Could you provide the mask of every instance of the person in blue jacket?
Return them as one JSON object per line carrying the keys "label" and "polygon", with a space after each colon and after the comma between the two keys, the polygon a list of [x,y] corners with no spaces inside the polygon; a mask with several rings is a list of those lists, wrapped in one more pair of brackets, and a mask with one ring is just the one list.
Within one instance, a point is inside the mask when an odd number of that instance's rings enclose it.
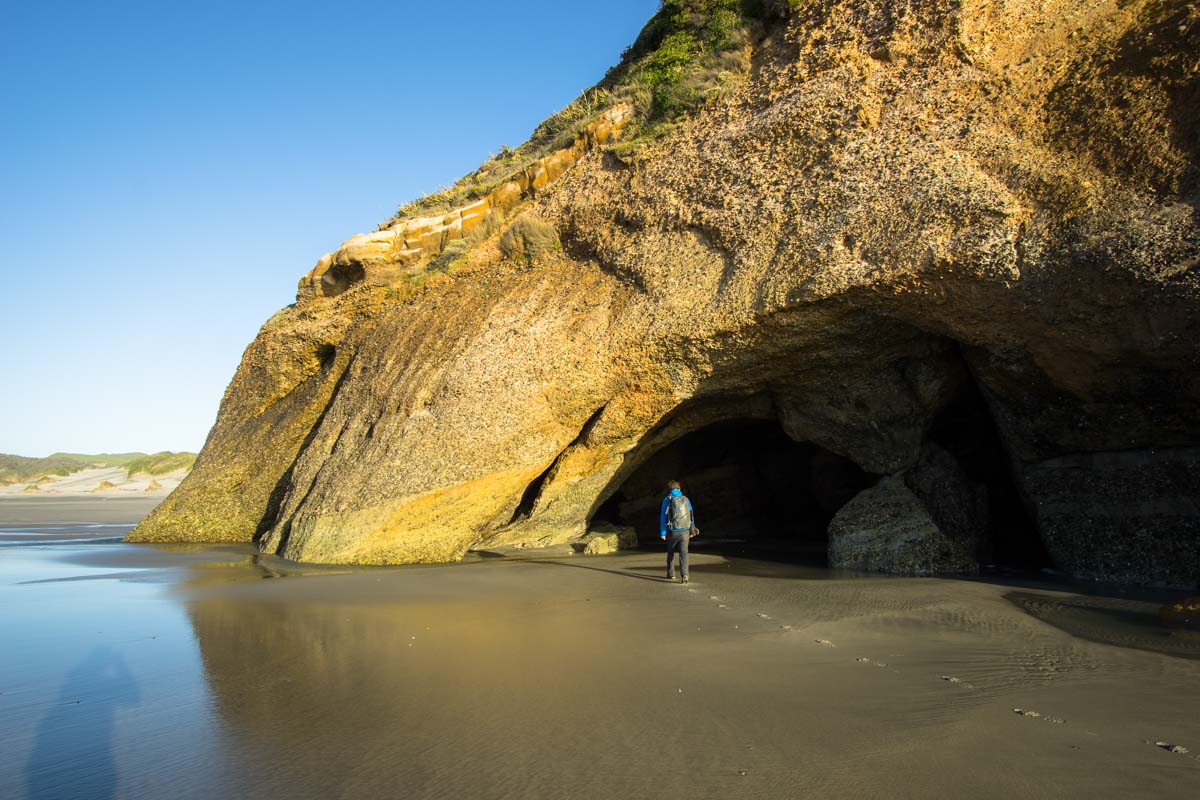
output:
{"label": "person in blue jacket", "polygon": [[663,499],[660,511],[660,539],[667,542],[667,580],[674,580],[673,562],[675,553],[679,552],[681,578],[683,583],[688,583],[688,544],[695,526],[694,513],[690,499],[683,495],[679,482],[673,480],[668,483],[668,493]]}

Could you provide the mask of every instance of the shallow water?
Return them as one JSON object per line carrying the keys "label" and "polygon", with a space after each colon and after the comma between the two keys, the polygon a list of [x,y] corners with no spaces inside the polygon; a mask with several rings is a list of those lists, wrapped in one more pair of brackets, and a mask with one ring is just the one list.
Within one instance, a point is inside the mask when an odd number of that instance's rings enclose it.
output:
{"label": "shallow water", "polygon": [[[1195,797],[1200,790],[1200,667],[1186,641],[1153,651],[1145,645],[1167,635],[1144,618],[1141,601],[1089,597],[1059,587],[1011,586],[983,581],[888,579],[698,553],[689,587],[664,582],[658,554],[427,567],[358,569],[300,567],[239,547],[155,546],[71,541],[110,537],[108,530],[55,525],[41,543],[0,548],[0,642],[0,798],[290,797],[528,798],[886,796]],[[1154,741],[1185,745],[1191,753],[1169,753]]]}

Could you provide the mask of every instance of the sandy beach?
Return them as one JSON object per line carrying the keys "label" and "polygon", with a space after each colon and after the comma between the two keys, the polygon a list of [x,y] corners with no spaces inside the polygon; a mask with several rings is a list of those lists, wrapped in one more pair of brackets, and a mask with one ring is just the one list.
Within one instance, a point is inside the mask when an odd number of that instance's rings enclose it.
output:
{"label": "sandy beach", "polygon": [[520,561],[487,559],[451,566],[359,569],[303,567],[241,547],[72,544],[0,548],[1,632],[11,649],[0,670],[0,794],[6,797],[84,797],[742,798],[825,797],[1196,797],[1200,787],[1200,638],[1159,628],[1154,618],[1161,597],[1082,593],[1078,587],[1013,581],[880,578],[792,564],[697,554],[689,586],[665,582],[658,553]]}
{"label": "sandy beach", "polygon": [[93,495],[65,496],[58,497],[18,495],[0,495],[0,537],[6,528],[19,527],[30,524],[41,525],[70,524],[120,524],[132,526],[163,500],[164,495],[118,495],[97,497]]}

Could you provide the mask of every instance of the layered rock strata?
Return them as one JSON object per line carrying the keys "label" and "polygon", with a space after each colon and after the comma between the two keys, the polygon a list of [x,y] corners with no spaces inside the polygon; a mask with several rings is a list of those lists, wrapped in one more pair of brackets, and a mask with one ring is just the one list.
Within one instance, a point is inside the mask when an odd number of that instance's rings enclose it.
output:
{"label": "layered rock strata", "polygon": [[360,281],[366,280],[385,287],[397,279],[415,275],[451,242],[464,239],[494,218],[503,218],[504,213],[544,191],[587,153],[616,139],[628,124],[633,112],[629,105],[619,105],[605,111],[585,127],[571,145],[538,159],[474,202],[440,215],[399,220],[373,233],[353,236],[336,251],[322,256],[314,268],[300,280],[296,300],[336,296]]}
{"label": "layered rock strata", "polygon": [[[556,181],[487,203],[554,226],[563,246],[537,259],[504,259],[493,235],[476,243],[461,268],[416,292],[394,290],[425,257],[427,223],[434,249],[459,232],[477,208],[351,240],[303,280],[297,303],[269,322],[249,349],[223,400],[219,418],[190,477],[133,534],[137,540],[257,540],[263,550],[310,562],[377,563],[453,560],[478,545],[578,540],[623,481],[670,443],[730,420],[773,420],[791,437],[841,456],[882,481],[874,494],[903,486],[940,530],[936,512],[902,477],[920,465],[939,415],[974,383],[1004,446],[1003,464],[1056,565],[1072,574],[1121,581],[1190,586],[1200,580],[1198,461],[1200,442],[1200,226],[1197,155],[1200,19],[1188,2],[1111,2],[844,0],[802,3],[747,48],[744,72],[698,112],[630,155],[585,147]],[[932,572],[964,568],[958,554],[920,569]]]}

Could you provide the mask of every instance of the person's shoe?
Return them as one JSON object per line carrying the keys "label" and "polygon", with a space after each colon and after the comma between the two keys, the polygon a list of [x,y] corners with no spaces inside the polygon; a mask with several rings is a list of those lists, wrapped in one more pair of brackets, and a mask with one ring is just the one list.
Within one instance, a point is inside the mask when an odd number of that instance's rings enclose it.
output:
{"label": "person's shoe", "polygon": [[667,573],[666,579],[670,581],[674,581],[674,574],[669,572],[670,573]]}
{"label": "person's shoe", "polygon": [[682,583],[685,584],[689,583],[689,578],[687,575],[683,575],[685,576],[682,576]]}

